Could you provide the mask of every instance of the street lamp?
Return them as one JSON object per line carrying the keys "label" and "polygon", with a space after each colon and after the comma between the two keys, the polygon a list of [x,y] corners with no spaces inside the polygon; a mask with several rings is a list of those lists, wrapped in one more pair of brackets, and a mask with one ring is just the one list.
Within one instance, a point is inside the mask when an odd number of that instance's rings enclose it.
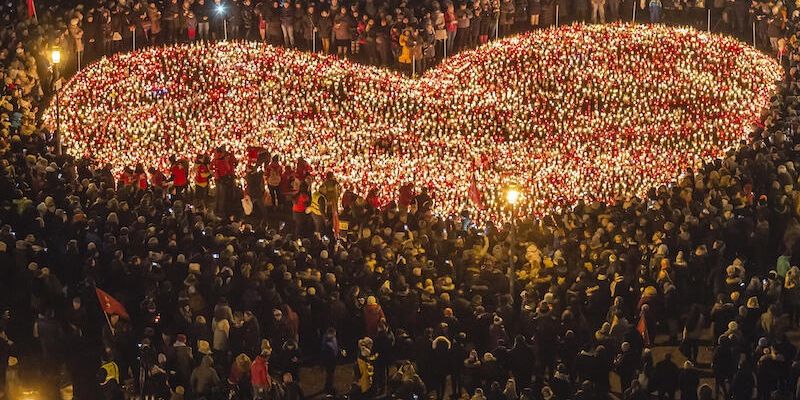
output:
{"label": "street lamp", "polygon": [[58,48],[54,48],[51,52],[52,73],[53,73],[52,87],[55,95],[56,115],[56,128],[54,136],[56,155],[62,155],[62,149],[60,127],[60,96],[59,98],[60,85],[59,81],[60,77],[60,71],[59,66],[61,62],[61,53]]}
{"label": "street lamp", "polygon": [[521,198],[522,194],[519,188],[514,184],[510,184],[505,191],[505,198],[511,210],[510,227],[509,233],[510,239],[508,276],[509,284],[509,292],[513,302],[515,295],[514,285],[515,275],[514,250],[517,244],[516,231],[516,206]]}
{"label": "street lamp", "polygon": [[59,49],[53,49],[51,53],[51,60],[54,65],[56,65],[60,64],[61,58],[61,54]]}
{"label": "street lamp", "polygon": [[223,20],[224,34],[224,39],[226,42],[228,38],[227,29],[227,21],[225,17],[225,8],[223,4],[219,4],[216,8],[216,12],[220,15],[221,15]]}

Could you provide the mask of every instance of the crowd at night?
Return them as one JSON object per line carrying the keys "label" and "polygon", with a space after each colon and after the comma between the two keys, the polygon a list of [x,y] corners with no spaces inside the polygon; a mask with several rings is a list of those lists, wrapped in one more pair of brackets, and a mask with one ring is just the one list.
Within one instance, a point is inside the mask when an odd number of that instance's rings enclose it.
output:
{"label": "crowd at night", "polygon": [[[796,342],[800,313],[800,136],[794,4],[741,1],[700,4],[606,1],[405,2],[374,0],[355,2],[168,1],[151,3],[118,0],[96,4],[36,4],[36,15],[27,15],[25,4],[2,5],[0,125],[0,399],[255,399],[354,398],[514,400],[592,399],[800,399],[800,358]],[[693,19],[705,31],[708,17],[727,36],[649,23]],[[557,23],[630,21],[635,6],[640,24],[580,24],[549,28]]]}

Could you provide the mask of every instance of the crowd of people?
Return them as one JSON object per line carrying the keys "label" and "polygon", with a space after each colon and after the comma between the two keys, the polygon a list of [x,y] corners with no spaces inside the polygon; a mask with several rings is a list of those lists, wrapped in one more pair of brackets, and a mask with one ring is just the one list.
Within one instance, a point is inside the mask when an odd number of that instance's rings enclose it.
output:
{"label": "crowd of people", "polygon": [[[798,399],[799,355],[787,335],[800,321],[800,251],[800,183],[795,164],[800,161],[798,70],[788,55],[786,75],[759,126],[737,146],[714,161],[684,171],[674,183],[608,204],[582,201],[541,218],[525,214],[514,224],[475,226],[470,212],[449,216],[431,212],[443,200],[413,186],[402,186],[390,201],[344,189],[336,175],[316,170],[303,158],[288,158],[280,149],[249,149],[239,163],[261,167],[238,178],[232,143],[217,143],[214,155],[197,157],[190,167],[185,154],[175,154],[167,165],[133,166],[117,175],[117,167],[57,153],[51,124],[40,125],[37,116],[48,92],[45,45],[57,26],[40,14],[41,24],[13,21],[14,13],[2,13],[9,23],[2,33],[3,86],[0,108],[0,307],[0,394],[13,399],[27,396],[34,376],[42,398],[57,398],[56,388],[71,387],[76,399],[120,399],[133,396],[169,399],[298,399],[315,394],[301,392],[300,367],[321,367],[325,394],[365,398],[469,397],[473,399],[628,399],[667,398]],[[355,379],[349,390],[336,392],[337,364],[352,363]],[[700,384],[701,348],[710,348],[713,385]],[[678,347],[680,351],[655,356],[656,338]],[[298,191],[286,191],[286,165],[298,180]]]}
{"label": "crowd of people", "polygon": [[162,1],[111,0],[79,5],[72,9],[42,10],[46,17],[57,17],[58,40],[68,50],[71,68],[76,68],[102,56],[154,45],[228,39],[260,41],[270,44],[347,57],[366,63],[419,72],[452,54],[516,32],[572,22],[608,22],[637,20],[656,22],[688,23],[704,29],[735,34],[741,38],[784,51],[787,44],[777,40],[793,36],[797,17],[794,2],[731,0],[513,0],[385,2],[372,0],[349,4],[338,1],[200,0],[166,0]]}

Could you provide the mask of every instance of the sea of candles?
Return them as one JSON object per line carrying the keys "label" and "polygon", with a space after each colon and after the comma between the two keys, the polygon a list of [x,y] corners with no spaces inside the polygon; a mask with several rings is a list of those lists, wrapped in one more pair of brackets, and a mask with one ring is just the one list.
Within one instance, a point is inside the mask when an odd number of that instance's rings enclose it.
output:
{"label": "sea of candles", "polygon": [[[398,73],[317,54],[294,51],[256,43],[228,42],[157,47],[103,59],[85,68],[66,84],[60,97],[64,145],[69,153],[111,163],[118,170],[137,163],[166,169],[169,155],[178,154],[189,159],[224,144],[242,159],[248,146],[262,146],[286,159],[304,156],[320,174],[332,170],[345,186],[362,195],[375,186],[385,200],[396,197],[400,186],[409,182],[430,188],[436,211],[447,215],[470,209],[476,220],[504,221],[510,216],[501,192],[512,181],[522,189],[521,212],[540,214],[578,201],[612,201],[618,196],[640,195],[649,188],[674,180],[683,169],[722,154],[748,135],[768,105],[782,72],[775,60],[734,39],[689,29],[650,25],[571,25],[514,36],[457,54],[415,80]],[[52,104],[44,118],[51,123],[56,116]],[[476,187],[483,200],[467,194]]]}

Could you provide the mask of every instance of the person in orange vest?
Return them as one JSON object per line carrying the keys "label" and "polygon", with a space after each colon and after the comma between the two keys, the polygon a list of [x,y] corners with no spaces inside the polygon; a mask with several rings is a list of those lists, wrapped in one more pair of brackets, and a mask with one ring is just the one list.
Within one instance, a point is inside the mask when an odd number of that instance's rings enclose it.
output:
{"label": "person in orange vest", "polygon": [[210,161],[208,155],[202,154],[197,157],[194,177],[195,193],[195,202],[199,205],[201,205],[205,208],[208,204],[209,194],[209,182],[211,175],[211,170],[209,165]]}

